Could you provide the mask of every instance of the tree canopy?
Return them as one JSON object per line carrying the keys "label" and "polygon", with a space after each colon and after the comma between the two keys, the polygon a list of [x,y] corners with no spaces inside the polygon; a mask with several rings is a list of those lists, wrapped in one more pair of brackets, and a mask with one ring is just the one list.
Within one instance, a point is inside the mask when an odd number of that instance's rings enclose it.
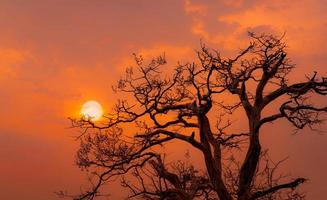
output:
{"label": "tree canopy", "polygon": [[[289,74],[295,67],[287,55],[287,48],[282,37],[266,34],[260,35],[249,33],[250,43],[235,56],[231,58],[224,58],[219,51],[209,48],[202,44],[197,52],[197,61],[177,65],[171,73],[165,73],[167,63],[164,56],[160,56],[147,63],[141,56],[135,55],[136,67],[129,68],[113,89],[122,96],[117,102],[112,112],[105,115],[104,121],[100,123],[85,118],[72,120],[72,126],[82,129],[82,133],[78,138],[81,142],[76,158],[77,165],[92,174],[90,188],[84,190],[80,195],[74,196],[75,199],[92,199],[101,194],[101,187],[106,187],[106,183],[118,177],[122,185],[130,191],[128,198],[141,199],[218,199],[222,200],[289,199],[304,199],[305,195],[296,188],[307,180],[306,179],[281,176],[275,171],[283,161],[271,162],[267,150],[261,146],[260,135],[262,127],[278,120],[286,120],[297,129],[310,128],[322,122],[322,117],[327,111],[326,105],[316,105],[312,95],[327,95],[327,78],[314,71],[300,82],[289,81]],[[166,162],[164,153],[161,149],[173,141],[178,141],[188,144],[191,150],[200,152],[204,167],[198,170],[192,163],[192,154],[188,155],[186,161]],[[247,128],[240,132],[231,131],[234,124],[230,117],[240,112],[244,114],[244,121],[247,121]],[[273,103],[279,107],[275,112],[267,108]],[[228,95],[233,100],[225,100]]]}

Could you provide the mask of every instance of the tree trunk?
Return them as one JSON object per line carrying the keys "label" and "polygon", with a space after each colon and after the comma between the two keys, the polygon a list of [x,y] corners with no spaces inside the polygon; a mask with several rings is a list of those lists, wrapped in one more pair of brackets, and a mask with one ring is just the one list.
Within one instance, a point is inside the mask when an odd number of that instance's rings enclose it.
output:
{"label": "tree trunk", "polygon": [[260,111],[256,109],[253,109],[249,116],[248,114],[249,121],[249,125],[250,141],[247,153],[244,161],[240,171],[239,189],[238,194],[238,199],[241,200],[248,200],[250,197],[250,191],[252,182],[256,171],[260,156],[261,150],[261,146],[259,138],[259,131],[256,127],[258,126],[260,119]]}
{"label": "tree trunk", "polygon": [[[211,182],[220,200],[232,200],[232,198],[227,189],[222,179],[221,162],[221,154],[220,145],[218,144],[211,146],[214,141],[209,141],[213,139],[212,133],[210,128],[210,124],[208,118],[204,115],[200,115],[202,116],[198,116],[201,142],[204,147],[203,154],[205,159],[205,163],[209,176]],[[214,154],[212,154],[212,149],[213,147]]]}

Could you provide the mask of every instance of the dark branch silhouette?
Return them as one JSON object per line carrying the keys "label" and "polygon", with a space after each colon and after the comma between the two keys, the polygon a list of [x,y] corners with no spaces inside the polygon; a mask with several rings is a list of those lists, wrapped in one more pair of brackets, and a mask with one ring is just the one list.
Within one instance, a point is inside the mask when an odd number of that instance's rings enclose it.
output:
{"label": "dark branch silhouette", "polygon": [[[72,127],[80,127],[83,131],[79,138],[81,145],[76,157],[78,166],[92,172],[91,187],[74,199],[93,199],[100,194],[100,188],[116,177],[122,178],[122,185],[131,191],[129,198],[152,199],[213,199],[228,200],[281,199],[305,199],[303,195],[295,189],[307,179],[301,178],[287,180],[281,177],[274,179],[275,171],[279,164],[271,165],[263,154],[259,136],[261,128],[278,119],[288,120],[295,128],[300,129],[322,123],[322,115],[327,112],[327,107],[318,107],[311,103],[309,95],[327,95],[327,79],[315,72],[301,83],[293,83],[287,79],[294,66],[287,56],[286,47],[283,38],[265,34],[259,35],[250,33],[251,43],[233,58],[223,58],[218,51],[210,49],[203,45],[197,53],[198,61],[193,63],[179,64],[169,76],[161,70],[166,64],[165,58],[161,56],[146,64],[141,56],[135,56],[137,68],[127,68],[125,76],[121,78],[113,89],[125,98],[118,101],[113,112],[105,116],[105,123],[96,123],[86,119],[72,120]],[[193,166],[181,161],[176,167],[163,161],[164,153],[160,148],[173,141],[178,141],[189,144],[189,147],[202,154],[204,167],[202,173]],[[247,131],[238,133],[228,130],[233,124],[229,117],[237,112],[241,117],[244,111],[244,120],[248,121]],[[277,112],[266,116],[262,114],[272,102],[280,106]],[[216,127],[212,125],[210,112],[219,115]],[[232,96],[235,101],[225,101],[226,96]],[[238,155],[239,160],[234,157],[229,155]],[[243,158],[239,152],[245,152]],[[134,182],[128,181],[133,176]],[[267,164],[260,165],[261,161]]]}

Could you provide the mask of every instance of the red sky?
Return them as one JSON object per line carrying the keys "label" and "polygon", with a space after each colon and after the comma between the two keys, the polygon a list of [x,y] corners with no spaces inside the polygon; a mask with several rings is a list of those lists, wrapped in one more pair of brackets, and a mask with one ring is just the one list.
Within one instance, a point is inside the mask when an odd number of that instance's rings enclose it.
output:
{"label": "red sky", "polygon": [[[190,61],[195,49],[199,47],[200,38],[211,47],[215,48],[228,55],[247,44],[247,31],[282,33],[286,31],[286,41],[289,47],[290,57],[297,66],[293,77],[299,79],[314,70],[319,71],[321,75],[327,76],[327,0],[271,0],[218,0],[214,1],[176,0],[155,1],[147,0],[134,1],[130,0],[113,1],[97,0],[0,0],[0,177],[0,199],[16,200],[20,199],[47,200],[56,199],[54,191],[64,189],[74,192],[78,191],[83,175],[73,164],[77,142],[71,137],[76,130],[66,129],[69,125],[68,116],[76,116],[84,100],[96,99],[108,110],[112,104],[114,96],[111,91],[111,86],[132,60],[132,53],[140,53],[149,57],[165,52],[169,63],[173,66],[178,60]],[[267,134],[264,138],[265,146],[272,147],[274,157],[290,156],[286,169],[293,174],[307,177],[311,180],[305,188],[308,193],[308,199],[323,200],[326,187],[327,173],[327,163],[326,154],[327,136],[303,130],[297,135],[291,135],[286,122],[272,126],[266,130]],[[321,100],[326,103],[326,98]]]}

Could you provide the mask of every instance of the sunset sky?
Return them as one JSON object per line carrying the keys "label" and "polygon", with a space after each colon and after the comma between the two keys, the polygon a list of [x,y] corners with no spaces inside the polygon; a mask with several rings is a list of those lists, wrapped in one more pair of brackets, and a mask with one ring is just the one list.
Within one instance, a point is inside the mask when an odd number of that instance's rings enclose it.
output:
{"label": "sunset sky", "polygon": [[[286,33],[285,40],[289,47],[289,56],[297,66],[293,74],[294,79],[302,80],[313,71],[318,71],[320,75],[327,76],[327,0],[248,0],[164,0],[160,1],[144,0],[0,0],[0,191],[0,199],[16,200],[20,199],[43,200],[57,199],[53,191],[66,190],[73,193],[78,192],[81,184],[85,182],[85,176],[74,164],[74,155],[78,144],[72,136],[78,131],[69,128],[70,122],[67,118],[77,116],[83,103],[88,100],[96,100],[101,103],[105,111],[109,110],[115,101],[111,86],[133,61],[133,53],[143,54],[147,59],[165,52],[169,65],[173,66],[179,61],[192,61],[194,50],[198,48],[201,40],[209,46],[220,50],[223,55],[232,55],[248,43],[247,31],[275,33],[279,34]],[[327,135],[316,133],[305,130],[291,136],[292,128],[283,122],[266,129],[267,135],[263,139],[265,146],[271,148],[274,157],[279,158],[290,156],[285,170],[295,175],[307,177],[310,181],[303,187],[308,193],[308,199],[317,200],[325,200],[327,173]],[[327,102],[326,98],[318,101]],[[321,129],[327,128],[324,124]]]}

